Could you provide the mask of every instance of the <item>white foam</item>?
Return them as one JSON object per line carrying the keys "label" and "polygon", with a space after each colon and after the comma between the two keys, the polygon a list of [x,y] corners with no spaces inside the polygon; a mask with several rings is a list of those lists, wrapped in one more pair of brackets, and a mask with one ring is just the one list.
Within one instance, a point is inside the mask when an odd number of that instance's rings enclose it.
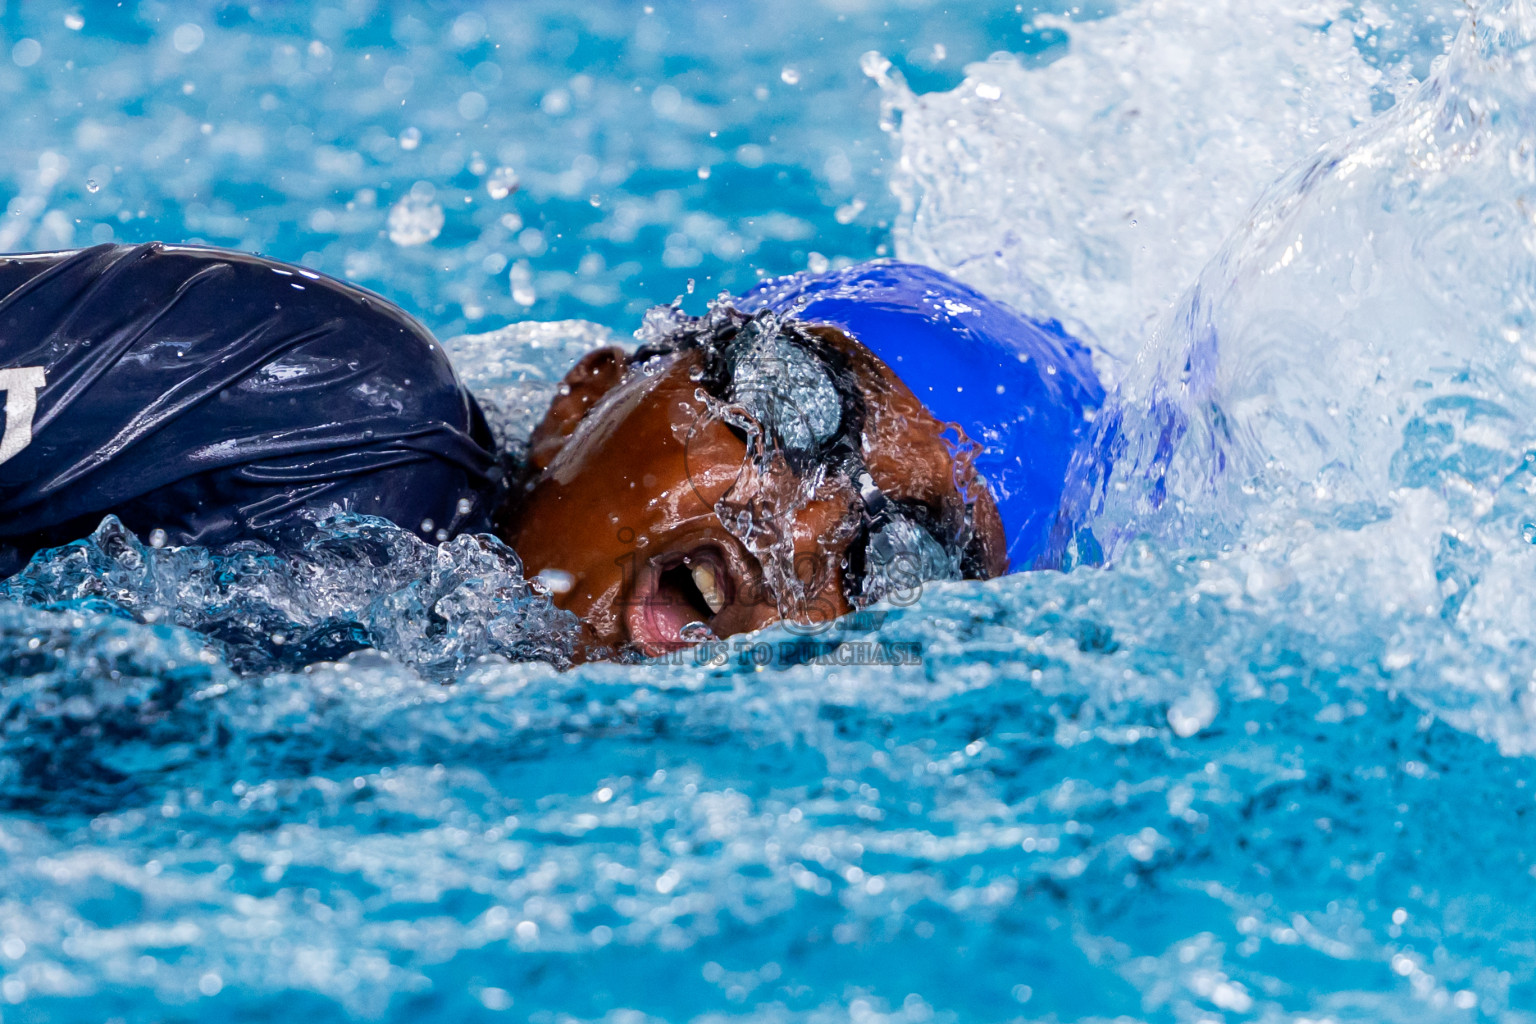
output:
{"label": "white foam", "polygon": [[901,122],[902,171],[897,183],[909,200],[900,254],[935,263],[1032,312],[1065,316],[1094,337],[1117,389],[1101,421],[1097,460],[1078,466],[1074,505],[1121,568],[1143,536],[1193,563],[1198,594],[1210,594],[1380,663],[1436,712],[1520,751],[1536,748],[1535,710],[1512,698],[1531,672],[1525,649],[1536,592],[1536,268],[1536,3],[1498,0],[1479,5],[1421,85],[1379,71],[1380,45],[1379,15],[1335,5],[1189,3],[1155,0],[1070,31],[1068,56],[1040,69],[1009,58],[975,68],[955,92],[923,98],[886,83]]}
{"label": "white foam", "polygon": [[1344,3],[1291,0],[1148,0],[1101,20],[1081,23],[1041,16],[1038,27],[1064,30],[1070,39],[1064,55],[1045,65],[1007,54],[968,67],[965,83],[948,93],[916,95],[878,61],[865,62],[885,89],[888,111],[899,120],[900,163],[891,180],[905,210],[895,232],[899,257],[937,266],[1033,314],[1059,317],[1093,337],[1107,377],[1137,351],[1149,325],[1178,297],[1266,187],[1286,166],[1369,117],[1389,82],[1355,44],[1390,21],[1381,10],[1367,15]]}

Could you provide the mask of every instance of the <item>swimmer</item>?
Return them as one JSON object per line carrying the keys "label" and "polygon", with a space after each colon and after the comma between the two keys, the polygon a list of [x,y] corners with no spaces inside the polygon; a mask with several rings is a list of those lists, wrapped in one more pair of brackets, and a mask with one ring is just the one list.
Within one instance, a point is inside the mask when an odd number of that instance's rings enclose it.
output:
{"label": "swimmer", "polygon": [[430,541],[490,530],[508,542],[557,603],[583,619],[583,658],[655,655],[688,643],[750,631],[782,619],[816,625],[929,580],[982,579],[1052,563],[1066,467],[1103,395],[1086,349],[1057,326],[1024,318],[932,269],[887,261],[770,281],[696,319],[668,306],[652,310],[636,352],[604,347],[572,367],[520,460],[499,453],[481,411],[426,328],[384,299],[312,271],[233,251],[149,243],[0,258],[0,386],[5,392],[5,427],[0,439],[0,574],[16,572],[33,552],[87,535],[108,512],[154,544],[219,546],[254,537],[280,546],[300,523],[337,509],[384,517]]}

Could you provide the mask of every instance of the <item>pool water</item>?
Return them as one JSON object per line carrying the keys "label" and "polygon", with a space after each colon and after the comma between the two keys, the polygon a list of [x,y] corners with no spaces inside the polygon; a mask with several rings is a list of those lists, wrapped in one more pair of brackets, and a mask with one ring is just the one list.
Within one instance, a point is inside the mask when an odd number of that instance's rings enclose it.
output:
{"label": "pool water", "polygon": [[571,624],[527,588],[510,551],[481,538],[432,547],[374,520],[330,521],[296,555],[149,548],[110,522],[3,584],[0,624],[0,1011],[4,1022],[121,1020],[944,1021],[1532,1021],[1536,998],[1536,213],[1536,2],[1144,0],[1089,9],[861,2],[558,4],[6,7],[0,81],[10,103],[0,240],[8,250],[191,237],[298,261],[382,292],[422,316],[515,436],[573,354],[634,329],[645,306],[681,295],[689,308],[773,274],[891,254],[940,266],[1033,314],[1060,317],[1092,344],[1114,395],[1071,479],[1075,569],[927,588],[842,621],[814,657],[783,628],[677,663],[561,668]]}

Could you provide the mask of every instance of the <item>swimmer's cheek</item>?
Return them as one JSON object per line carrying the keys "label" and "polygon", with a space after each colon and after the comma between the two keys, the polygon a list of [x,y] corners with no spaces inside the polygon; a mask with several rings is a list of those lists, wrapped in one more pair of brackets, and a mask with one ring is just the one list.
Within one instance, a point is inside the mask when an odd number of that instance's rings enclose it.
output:
{"label": "swimmer's cheek", "polygon": [[629,638],[624,623],[622,586],[614,585],[603,591],[596,593],[578,583],[568,600],[555,602],[581,618],[581,640],[574,660],[578,663],[609,657],[627,644]]}
{"label": "swimmer's cheek", "polygon": [[793,618],[798,625],[813,627],[826,626],[854,610],[844,593],[843,565],[849,546],[857,532],[857,525],[849,513],[851,496],[841,490],[833,490],[806,505],[795,521],[795,573],[806,596]]}
{"label": "swimmer's cheek", "polygon": [[971,508],[972,539],[967,546],[967,560],[975,563],[975,571],[984,579],[996,578],[1008,574],[1008,560],[1006,532],[995,502],[986,484],[978,481],[978,488],[973,492],[975,501]]}

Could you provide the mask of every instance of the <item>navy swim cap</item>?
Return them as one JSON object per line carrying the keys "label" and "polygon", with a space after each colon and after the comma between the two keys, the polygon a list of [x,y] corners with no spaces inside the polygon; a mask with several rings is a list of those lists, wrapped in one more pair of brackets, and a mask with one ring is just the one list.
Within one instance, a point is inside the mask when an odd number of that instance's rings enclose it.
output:
{"label": "navy swim cap", "polygon": [[1104,401],[1104,391],[1093,370],[1089,350],[1055,322],[1032,321],[932,268],[892,261],[875,261],[820,275],[803,273],[767,281],[743,294],[738,301],[745,312],[766,306],[781,314],[841,328],[883,360],[941,422],[956,423],[982,450],[974,462],[994,496],[1006,531],[1010,572],[1032,567],[1046,550],[1062,497],[1068,465],[1092,414]]}

